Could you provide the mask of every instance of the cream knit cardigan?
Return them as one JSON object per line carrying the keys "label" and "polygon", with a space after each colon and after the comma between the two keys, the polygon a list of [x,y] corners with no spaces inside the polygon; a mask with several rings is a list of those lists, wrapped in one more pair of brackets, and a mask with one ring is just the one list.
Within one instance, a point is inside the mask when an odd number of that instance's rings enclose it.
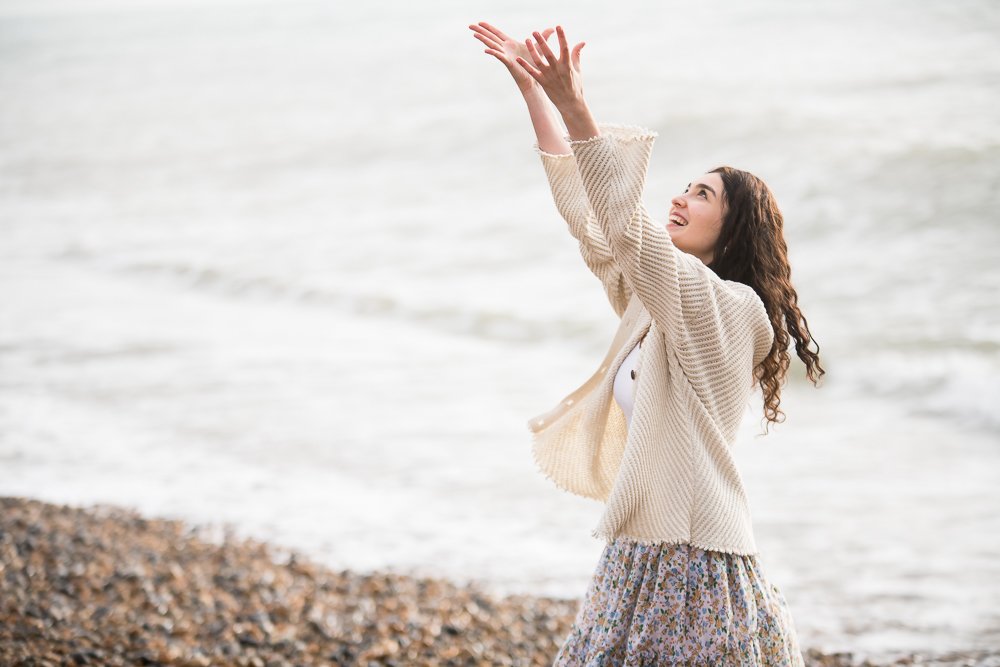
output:
{"label": "cream knit cardigan", "polygon": [[[770,352],[775,336],[762,301],[750,286],[720,278],[698,258],[675,248],[665,227],[651,219],[641,201],[651,150],[657,133],[635,126],[599,124],[599,136],[570,142],[572,154],[553,155],[534,147],[542,160],[557,208],[577,240],[585,262],[601,281],[621,324],[598,371],[551,410],[528,421],[534,458],[541,472],[563,490],[605,502],[604,512],[592,535],[597,538],[629,537],[645,543],[687,543],[701,548],[740,554],[757,554],[747,496],[731,451],[754,386],[752,371]],[[613,396],[613,379],[624,358],[648,331],[637,362],[635,403],[630,429]]]}

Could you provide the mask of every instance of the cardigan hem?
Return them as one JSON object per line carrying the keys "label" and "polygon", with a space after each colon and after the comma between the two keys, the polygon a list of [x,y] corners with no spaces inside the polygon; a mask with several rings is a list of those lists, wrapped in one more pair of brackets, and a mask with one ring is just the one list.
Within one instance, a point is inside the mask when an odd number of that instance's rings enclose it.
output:
{"label": "cardigan hem", "polygon": [[[639,125],[616,123],[599,123],[597,129],[612,131],[608,134],[600,134],[584,139],[573,140],[569,138],[568,134],[564,137],[571,147],[582,145],[590,143],[594,143],[608,137],[611,133],[617,140],[630,141],[643,141],[658,138],[658,132]],[[629,134],[621,134],[624,132]]]}
{"label": "cardigan hem", "polygon": [[[608,130],[612,132],[630,132],[634,134],[617,134],[616,139],[631,141],[654,139],[658,137],[658,132],[639,125],[618,123],[598,123],[599,130]],[[539,155],[552,158],[568,158],[575,157],[575,152],[563,153],[552,153],[541,149],[537,141],[532,144],[533,151]],[[601,134],[586,139],[578,140],[570,139],[568,133],[561,136],[571,147],[596,141],[609,135]]]}
{"label": "cardigan hem", "polygon": [[744,556],[755,556],[760,554],[759,549],[742,549],[710,544],[695,540],[683,538],[654,538],[633,536],[622,533],[615,535],[609,535],[598,528],[591,532],[592,537],[604,540],[608,545],[618,538],[623,538],[644,545],[675,544],[687,544],[705,550]]}
{"label": "cardigan hem", "polygon": [[527,427],[531,436],[531,449],[532,455],[536,468],[543,476],[554,484],[563,491],[574,495],[590,499],[600,502],[606,502],[606,497],[593,494],[589,494],[572,488],[568,486],[551,474],[544,466],[539,455],[538,448],[540,444],[540,440],[539,433],[530,427],[530,420]]}
{"label": "cardigan hem", "polygon": [[544,157],[559,159],[567,159],[575,157],[575,153],[551,153],[540,148],[537,142],[532,145],[533,151],[537,154]]}

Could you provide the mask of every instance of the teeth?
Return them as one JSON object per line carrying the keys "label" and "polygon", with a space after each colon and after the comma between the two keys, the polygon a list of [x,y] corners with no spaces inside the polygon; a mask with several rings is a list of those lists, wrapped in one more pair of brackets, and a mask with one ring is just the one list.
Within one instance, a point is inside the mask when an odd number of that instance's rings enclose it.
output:
{"label": "teeth", "polygon": [[687,224],[686,223],[683,219],[678,216],[674,215],[673,215],[669,217],[670,221],[682,226]]}

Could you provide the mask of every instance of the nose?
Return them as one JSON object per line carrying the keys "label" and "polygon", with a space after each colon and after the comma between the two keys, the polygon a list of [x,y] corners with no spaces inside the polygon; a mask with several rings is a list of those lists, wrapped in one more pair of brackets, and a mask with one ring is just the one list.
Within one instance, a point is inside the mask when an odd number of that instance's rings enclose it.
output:
{"label": "nose", "polygon": [[686,201],[683,195],[677,195],[671,200],[671,204],[675,207],[682,208],[686,206]]}

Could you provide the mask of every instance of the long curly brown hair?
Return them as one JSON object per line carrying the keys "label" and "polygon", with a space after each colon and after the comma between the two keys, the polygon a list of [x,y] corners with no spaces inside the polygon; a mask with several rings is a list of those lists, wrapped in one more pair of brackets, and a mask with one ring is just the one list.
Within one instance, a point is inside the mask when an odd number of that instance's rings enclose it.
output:
{"label": "long curly brown hair", "polygon": [[[805,364],[808,379],[816,385],[825,372],[819,362],[819,346],[812,336],[806,319],[797,305],[797,294],[791,282],[791,273],[783,231],[783,216],[769,187],[759,178],[748,172],[727,166],[720,166],[711,171],[720,175],[724,185],[723,201],[725,208],[723,223],[709,268],[723,279],[736,281],[751,286],[763,302],[775,333],[775,341],[768,355],[754,370],[754,378],[761,388],[764,397],[765,433],[767,425],[784,421],[784,413],[779,409],[781,389],[790,363],[789,336],[795,339],[795,352]],[[815,344],[815,351],[808,348],[810,343]]]}

